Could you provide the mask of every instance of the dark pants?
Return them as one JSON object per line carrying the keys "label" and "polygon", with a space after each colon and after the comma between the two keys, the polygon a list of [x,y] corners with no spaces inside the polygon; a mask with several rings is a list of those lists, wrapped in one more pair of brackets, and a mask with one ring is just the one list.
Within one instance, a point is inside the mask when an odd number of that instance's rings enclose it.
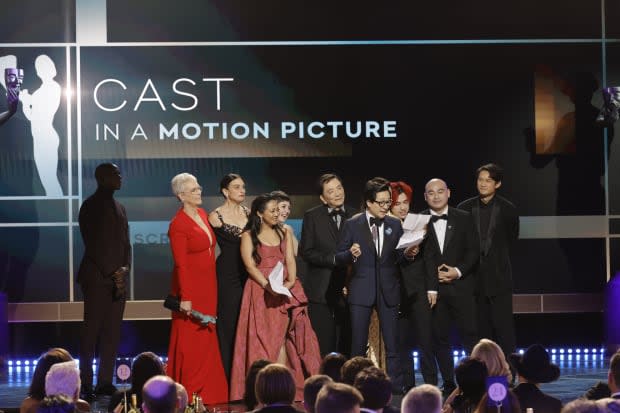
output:
{"label": "dark pants", "polygon": [[399,334],[398,338],[399,356],[402,364],[403,386],[407,389],[411,388],[415,386],[415,374],[413,362],[413,355],[412,353],[415,346],[415,329],[413,324],[410,299],[403,295],[401,297],[401,301],[398,325]]}
{"label": "dark pants", "polygon": [[347,307],[343,299],[342,301],[334,304],[309,302],[308,309],[310,320],[319,342],[321,355],[324,356],[332,352],[338,352],[348,356],[350,353],[350,345],[351,337],[349,315]]}
{"label": "dark pants", "polygon": [[411,327],[415,333],[417,344],[420,369],[424,382],[428,384],[438,385],[438,376],[437,364],[435,356],[435,346],[433,340],[433,328],[432,311],[429,304],[426,292],[418,292],[410,296],[408,300],[411,316]]}
{"label": "dark pants", "polygon": [[[392,385],[394,390],[400,390],[403,384],[402,371],[398,348],[398,306],[389,307],[383,299],[381,294],[378,294],[376,305],[382,335],[386,352],[387,374],[392,378]],[[360,356],[366,357],[366,352],[368,340],[368,330],[373,307],[349,304],[352,330],[351,357]]]}
{"label": "dark pants", "polygon": [[481,296],[476,297],[477,310],[478,314],[478,327],[480,337],[494,340],[502,349],[507,359],[516,350],[516,340],[513,313],[512,294],[508,293],[491,297]]}
{"label": "dark pants", "polygon": [[99,365],[96,383],[100,386],[112,383],[118,346],[120,341],[121,326],[126,299],[114,300],[114,287],[111,279],[103,279],[96,275],[80,283],[84,297],[84,321],[82,325],[80,348],[80,370],[82,387],[88,390],[92,389],[93,379],[92,361],[95,356],[95,348],[98,347],[99,359]]}
{"label": "dark pants", "polygon": [[478,340],[478,336],[476,322],[475,300],[473,295],[440,295],[433,312],[433,321],[437,342],[437,359],[443,380],[444,387],[450,387],[454,386],[454,363],[450,341],[450,332],[452,324],[456,325],[459,334],[461,338],[464,349],[469,354]]}

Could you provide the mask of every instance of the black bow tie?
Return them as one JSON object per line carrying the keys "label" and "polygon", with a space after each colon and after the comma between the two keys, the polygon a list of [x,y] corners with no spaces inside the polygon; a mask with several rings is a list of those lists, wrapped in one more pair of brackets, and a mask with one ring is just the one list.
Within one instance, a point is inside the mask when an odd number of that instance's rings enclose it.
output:
{"label": "black bow tie", "polygon": [[338,209],[334,208],[329,213],[330,216],[333,217],[338,216],[336,215],[344,216],[344,211],[342,209]]}
{"label": "black bow tie", "polygon": [[379,218],[371,217],[370,216],[369,223],[370,221],[370,226],[375,225],[378,227],[382,225],[384,220]]}
{"label": "black bow tie", "polygon": [[430,221],[432,223],[434,223],[441,219],[446,220],[447,220],[447,214],[444,214],[440,215],[435,215],[431,216]]}

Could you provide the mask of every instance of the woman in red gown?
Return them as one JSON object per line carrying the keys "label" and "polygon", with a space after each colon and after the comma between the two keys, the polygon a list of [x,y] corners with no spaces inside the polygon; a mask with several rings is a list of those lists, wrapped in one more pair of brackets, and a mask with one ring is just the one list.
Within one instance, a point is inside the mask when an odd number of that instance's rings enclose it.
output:
{"label": "woman in red gown", "polygon": [[215,267],[215,235],[209,225],[206,212],[200,206],[202,189],[194,176],[183,172],[172,179],[172,190],[183,205],[170,223],[168,234],[174,261],[174,268],[172,280],[172,294],[180,298],[181,312],[173,312],[168,358],[167,373],[171,378],[183,384],[190,395],[194,392],[201,396],[205,404],[221,403],[227,401],[228,387],[221,360],[215,325],[211,324],[204,326],[190,315],[192,308],[206,315],[216,316],[217,303],[217,285]]}
{"label": "woman in red gown", "polygon": [[[297,277],[292,241],[292,235],[289,230],[278,225],[278,212],[276,199],[271,194],[262,194],[253,201],[246,231],[241,236],[241,254],[250,278],[245,284],[237,328],[231,377],[231,400],[241,399],[244,392],[246,374],[253,362],[258,359],[265,359],[286,365],[290,368],[296,383],[296,400],[303,400],[303,386],[305,378],[318,372],[321,359],[317,339],[307,314],[307,298]],[[268,280],[269,275],[279,261],[284,265],[284,287],[290,291],[292,297],[274,292]]]}

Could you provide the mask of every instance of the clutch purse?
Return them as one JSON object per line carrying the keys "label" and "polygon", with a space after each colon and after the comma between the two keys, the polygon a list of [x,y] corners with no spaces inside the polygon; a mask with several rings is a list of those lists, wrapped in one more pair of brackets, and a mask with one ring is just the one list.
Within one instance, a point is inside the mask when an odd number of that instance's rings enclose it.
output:
{"label": "clutch purse", "polygon": [[[217,318],[213,316],[204,314],[196,310],[192,309],[191,312],[191,316],[197,319],[202,325],[206,326],[211,323],[212,324],[216,324]],[[180,298],[174,295],[170,294],[165,298],[163,305],[166,308],[172,311],[181,312],[180,305]]]}

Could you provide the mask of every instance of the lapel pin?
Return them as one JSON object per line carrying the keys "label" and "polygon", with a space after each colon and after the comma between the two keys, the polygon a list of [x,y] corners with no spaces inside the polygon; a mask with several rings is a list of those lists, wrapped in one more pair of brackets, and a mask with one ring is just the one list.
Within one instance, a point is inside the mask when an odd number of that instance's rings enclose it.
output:
{"label": "lapel pin", "polygon": [[390,227],[386,227],[385,231],[384,231],[386,235],[391,235],[392,231],[392,228]]}

